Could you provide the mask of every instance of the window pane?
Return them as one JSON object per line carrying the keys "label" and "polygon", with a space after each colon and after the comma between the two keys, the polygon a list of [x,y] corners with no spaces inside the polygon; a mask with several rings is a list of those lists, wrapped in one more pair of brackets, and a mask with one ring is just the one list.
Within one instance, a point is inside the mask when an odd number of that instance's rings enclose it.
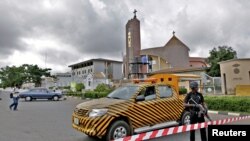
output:
{"label": "window pane", "polygon": [[171,87],[167,86],[159,86],[158,88],[160,93],[160,97],[162,98],[167,97],[171,97],[172,95],[172,91]]}
{"label": "window pane", "polygon": [[154,86],[152,87],[147,87],[145,95],[145,100],[148,101],[146,100],[151,100],[156,99],[155,87]]}

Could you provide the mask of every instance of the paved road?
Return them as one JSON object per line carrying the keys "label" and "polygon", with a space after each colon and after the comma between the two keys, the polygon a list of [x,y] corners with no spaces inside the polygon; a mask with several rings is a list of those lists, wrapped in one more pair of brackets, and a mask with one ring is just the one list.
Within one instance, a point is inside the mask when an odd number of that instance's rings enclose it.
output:
{"label": "paved road", "polygon": [[[83,100],[72,99],[68,99],[64,101],[56,101],[58,102],[51,101],[39,100],[30,102],[26,102],[21,100],[19,104],[19,111],[10,111],[8,107],[11,102],[6,93],[0,93],[0,97],[4,98],[0,102],[0,141],[94,141],[97,139],[90,138],[84,134],[74,130],[71,126],[71,115],[74,108],[77,104],[82,102]],[[153,141],[164,141],[168,140],[181,141],[187,141],[189,138],[189,133],[181,133],[179,134],[173,135],[161,138],[154,139]],[[211,115],[213,119],[221,119],[229,117],[224,115]],[[245,120],[237,123],[244,124],[249,124],[250,120]],[[200,140],[199,131],[197,131],[196,137],[198,141]]]}
{"label": "paved road", "polygon": [[3,98],[0,102],[0,141],[84,141],[84,135],[79,132],[76,132],[71,126],[71,115],[74,108],[76,104],[81,103],[81,100],[75,100],[55,101],[57,102],[52,101],[48,101],[42,100],[38,101],[26,102],[22,100],[19,103],[18,111],[10,111],[8,107],[11,101],[8,97],[2,94],[1,98]]}

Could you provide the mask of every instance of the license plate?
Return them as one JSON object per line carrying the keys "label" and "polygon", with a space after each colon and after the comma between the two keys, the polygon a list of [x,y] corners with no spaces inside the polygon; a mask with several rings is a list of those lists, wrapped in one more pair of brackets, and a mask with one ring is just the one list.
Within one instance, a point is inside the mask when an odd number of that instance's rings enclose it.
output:
{"label": "license plate", "polygon": [[74,124],[79,125],[79,119],[78,118],[74,118]]}

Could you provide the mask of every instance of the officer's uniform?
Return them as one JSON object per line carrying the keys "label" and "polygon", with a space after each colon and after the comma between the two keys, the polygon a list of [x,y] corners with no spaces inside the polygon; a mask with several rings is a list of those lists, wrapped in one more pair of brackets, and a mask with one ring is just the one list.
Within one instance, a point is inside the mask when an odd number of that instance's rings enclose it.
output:
{"label": "officer's uniform", "polygon": [[[204,114],[201,114],[200,118],[198,114],[200,110],[199,107],[189,107],[189,110],[191,114],[190,121],[191,124],[197,123],[201,123],[205,121]],[[194,104],[195,104],[194,102],[190,101],[191,97],[197,104],[202,104],[204,102],[204,98],[201,93],[198,92],[194,93],[190,92],[190,94],[189,92],[185,98],[185,103]],[[205,128],[201,128],[200,130],[201,138],[202,141],[207,141],[206,134],[206,130]],[[195,130],[191,130],[193,131],[190,131],[190,141],[195,141]]]}

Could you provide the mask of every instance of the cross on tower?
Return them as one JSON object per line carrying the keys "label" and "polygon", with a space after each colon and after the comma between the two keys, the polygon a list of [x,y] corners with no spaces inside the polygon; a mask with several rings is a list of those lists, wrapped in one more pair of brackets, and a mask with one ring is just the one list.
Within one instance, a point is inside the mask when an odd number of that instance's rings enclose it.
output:
{"label": "cross on tower", "polygon": [[173,35],[175,35],[175,31],[173,31]]}
{"label": "cross on tower", "polygon": [[134,12],[134,17],[136,17],[136,14],[137,10],[135,8],[134,10],[133,14]]}

